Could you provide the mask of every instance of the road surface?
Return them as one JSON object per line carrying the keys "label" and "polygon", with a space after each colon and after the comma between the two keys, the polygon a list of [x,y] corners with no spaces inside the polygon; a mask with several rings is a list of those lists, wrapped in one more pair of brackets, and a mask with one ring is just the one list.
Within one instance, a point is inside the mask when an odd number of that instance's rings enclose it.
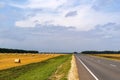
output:
{"label": "road surface", "polygon": [[109,60],[107,59],[97,57],[81,54],[76,54],[75,57],[76,57],[76,61],[78,69],[79,76],[80,80],[120,80],[120,61]]}

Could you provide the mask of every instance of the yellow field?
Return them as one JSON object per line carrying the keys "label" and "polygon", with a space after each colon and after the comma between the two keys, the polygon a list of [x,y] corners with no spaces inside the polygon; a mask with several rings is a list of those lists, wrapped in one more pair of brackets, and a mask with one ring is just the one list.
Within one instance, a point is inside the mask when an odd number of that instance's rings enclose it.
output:
{"label": "yellow field", "polygon": [[[46,60],[50,58],[56,57],[62,55],[60,54],[0,54],[0,70],[9,68],[17,66],[25,65],[28,64],[42,61]],[[17,59],[18,57],[21,61],[21,63],[15,63],[14,60]]]}
{"label": "yellow field", "polygon": [[101,57],[113,59],[118,60],[120,60],[120,54],[92,54],[92,55]]}

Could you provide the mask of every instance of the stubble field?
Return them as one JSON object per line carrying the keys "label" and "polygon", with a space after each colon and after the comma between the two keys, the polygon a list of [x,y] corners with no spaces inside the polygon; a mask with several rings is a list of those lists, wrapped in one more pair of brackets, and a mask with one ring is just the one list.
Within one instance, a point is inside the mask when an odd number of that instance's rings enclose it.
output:
{"label": "stubble field", "polygon": [[96,56],[106,58],[117,60],[120,60],[120,54],[93,54],[91,55]]}
{"label": "stubble field", "polygon": [[[0,70],[9,68],[19,66],[28,64],[38,62],[40,62],[48,59],[62,55],[63,54],[14,54],[10,53],[10,54],[1,53],[0,56]],[[20,59],[21,61],[21,63],[15,63],[14,60],[16,59]]]}
{"label": "stubble field", "polygon": [[[0,80],[68,80],[68,74],[71,67],[71,63],[70,63],[72,58],[70,54],[64,55],[66,54],[0,54]],[[16,63],[15,64],[14,59],[18,58],[21,60],[21,63]]]}

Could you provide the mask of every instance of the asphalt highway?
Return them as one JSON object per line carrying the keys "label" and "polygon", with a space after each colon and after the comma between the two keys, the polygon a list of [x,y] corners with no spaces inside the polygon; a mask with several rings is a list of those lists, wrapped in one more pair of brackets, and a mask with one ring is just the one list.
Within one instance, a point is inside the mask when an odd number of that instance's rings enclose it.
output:
{"label": "asphalt highway", "polygon": [[120,61],[109,60],[104,58],[97,57],[81,54],[76,54],[75,57],[76,57],[76,61],[78,69],[79,76],[80,80],[120,80]]}

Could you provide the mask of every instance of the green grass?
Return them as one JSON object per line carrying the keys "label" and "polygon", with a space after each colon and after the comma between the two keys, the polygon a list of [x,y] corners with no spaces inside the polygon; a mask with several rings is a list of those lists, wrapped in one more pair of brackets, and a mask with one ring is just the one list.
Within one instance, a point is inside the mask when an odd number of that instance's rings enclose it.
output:
{"label": "green grass", "polygon": [[[57,71],[50,77],[50,80],[67,80],[69,69],[70,71],[71,65],[71,61],[72,57],[68,57],[70,58],[68,59],[58,67]],[[56,77],[57,76],[59,77]]]}
{"label": "green grass", "polygon": [[67,80],[69,69],[70,71],[71,65],[71,58],[73,57],[70,57],[67,61],[63,63],[61,68],[58,70],[58,75],[63,74],[62,78],[59,80]]}
{"label": "green grass", "polygon": [[62,56],[61,56],[47,60],[42,62],[36,63],[34,63],[27,65],[16,67],[10,69],[2,70],[0,72],[0,80],[48,80],[49,77],[56,71],[58,66],[59,66],[71,57],[71,55],[64,55]]}

